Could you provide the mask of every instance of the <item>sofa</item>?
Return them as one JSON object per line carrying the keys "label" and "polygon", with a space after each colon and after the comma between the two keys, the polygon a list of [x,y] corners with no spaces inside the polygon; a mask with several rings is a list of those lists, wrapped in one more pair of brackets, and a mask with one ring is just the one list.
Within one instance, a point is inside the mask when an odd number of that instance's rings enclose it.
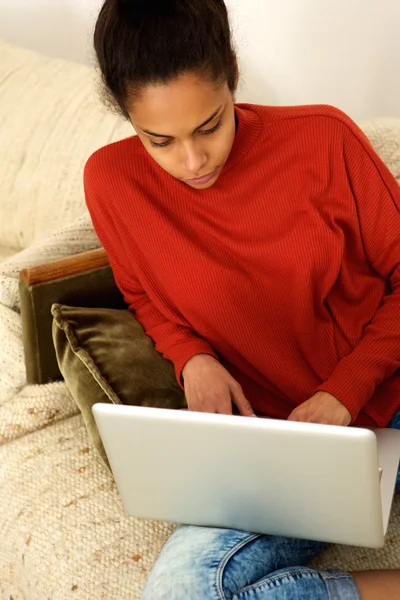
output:
{"label": "sofa", "polygon": [[[98,84],[95,71],[87,67],[45,57],[0,41],[0,422],[0,600],[116,600],[138,600],[146,578],[158,554],[174,528],[173,524],[136,519],[125,515],[112,477],[93,448],[80,412],[63,379],[55,379],[45,383],[27,381],[19,292],[20,272],[36,266],[60,263],[72,256],[89,252],[100,247],[84,203],[82,173],[86,159],[97,147],[132,134],[131,126],[103,108],[97,98]],[[379,551],[331,545],[313,561],[314,566],[354,569],[400,567],[400,499],[397,494],[394,502],[392,519],[385,547]],[[372,143],[400,182],[400,120],[377,118],[362,125]]]}

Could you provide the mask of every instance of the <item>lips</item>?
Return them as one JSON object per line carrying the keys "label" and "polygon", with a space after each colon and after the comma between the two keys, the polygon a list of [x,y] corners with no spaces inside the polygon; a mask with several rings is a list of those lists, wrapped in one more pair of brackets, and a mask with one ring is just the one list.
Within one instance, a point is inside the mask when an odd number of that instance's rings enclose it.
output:
{"label": "lips", "polygon": [[208,183],[209,181],[213,179],[216,173],[216,169],[214,171],[208,174],[201,177],[192,179],[186,180],[186,183],[194,185],[200,185]]}

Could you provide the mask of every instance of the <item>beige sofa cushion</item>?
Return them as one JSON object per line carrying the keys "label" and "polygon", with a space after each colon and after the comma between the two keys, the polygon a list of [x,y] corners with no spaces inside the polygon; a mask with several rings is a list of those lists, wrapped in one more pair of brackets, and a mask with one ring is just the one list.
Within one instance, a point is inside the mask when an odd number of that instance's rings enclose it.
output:
{"label": "beige sofa cushion", "polygon": [[360,126],[369,139],[375,150],[400,184],[400,119],[396,118],[376,118],[365,122]]}
{"label": "beige sofa cushion", "polygon": [[0,245],[19,249],[24,248],[61,226],[72,221],[86,210],[83,196],[82,173],[85,162],[91,153],[99,147],[112,141],[134,134],[131,125],[105,110],[97,98],[94,71],[86,66],[46,57],[11,45],[0,39]]}
{"label": "beige sofa cushion", "polygon": [[9,247],[0,246],[0,263],[15,254],[19,250],[8,248]]}
{"label": "beige sofa cushion", "polygon": [[146,578],[158,554],[174,528],[172,524],[130,518],[125,515],[112,478],[105,469],[91,448],[81,416],[74,416],[40,431],[32,433],[0,447],[0,482],[2,506],[7,506],[7,510],[0,511],[0,595],[1,599],[28,600],[138,600]]}

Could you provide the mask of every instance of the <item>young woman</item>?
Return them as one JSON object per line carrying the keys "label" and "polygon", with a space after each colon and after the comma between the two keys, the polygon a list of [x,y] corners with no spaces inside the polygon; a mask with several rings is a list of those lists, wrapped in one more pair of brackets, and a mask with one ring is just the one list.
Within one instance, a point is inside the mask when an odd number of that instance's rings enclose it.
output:
{"label": "young woman", "polygon": [[[329,106],[274,107],[234,104],[238,72],[224,0],[105,0],[95,28],[94,46],[109,99],[132,124],[138,135],[100,149],[89,159],[85,171],[86,198],[96,231],[109,256],[116,281],[130,307],[158,349],[175,366],[177,378],[183,385],[190,410],[231,414],[233,403],[240,413],[250,417],[261,414],[284,419],[341,425],[400,427],[400,188],[360,130],[346,115]],[[147,600],[195,600],[212,599],[259,600],[392,599],[400,597],[400,571],[365,572],[319,571],[304,566],[324,544],[228,530],[182,527],[169,539],[150,576],[143,597]]]}

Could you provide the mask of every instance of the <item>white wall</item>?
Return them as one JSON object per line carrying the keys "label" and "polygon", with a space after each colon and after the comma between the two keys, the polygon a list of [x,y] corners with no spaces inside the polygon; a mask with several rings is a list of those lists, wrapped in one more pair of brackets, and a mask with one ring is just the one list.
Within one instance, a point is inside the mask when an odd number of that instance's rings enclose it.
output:
{"label": "white wall", "polygon": [[50,55],[66,58],[78,62],[94,63],[91,54],[91,41],[90,36],[95,17],[103,0],[0,0],[0,36],[12,42],[23,45]]}
{"label": "white wall", "polygon": [[[337,105],[358,121],[374,116],[400,116],[400,0],[271,0],[226,0],[231,12],[242,70],[242,82],[238,100],[264,103],[291,104],[322,102]],[[0,36],[44,52],[78,61],[92,62],[90,34],[101,0],[0,0]]]}
{"label": "white wall", "polygon": [[338,106],[358,120],[376,116],[400,116],[400,0],[228,0],[234,19],[234,26],[243,68],[243,86],[241,97],[249,98],[254,102],[274,102],[278,104],[329,103]]}

